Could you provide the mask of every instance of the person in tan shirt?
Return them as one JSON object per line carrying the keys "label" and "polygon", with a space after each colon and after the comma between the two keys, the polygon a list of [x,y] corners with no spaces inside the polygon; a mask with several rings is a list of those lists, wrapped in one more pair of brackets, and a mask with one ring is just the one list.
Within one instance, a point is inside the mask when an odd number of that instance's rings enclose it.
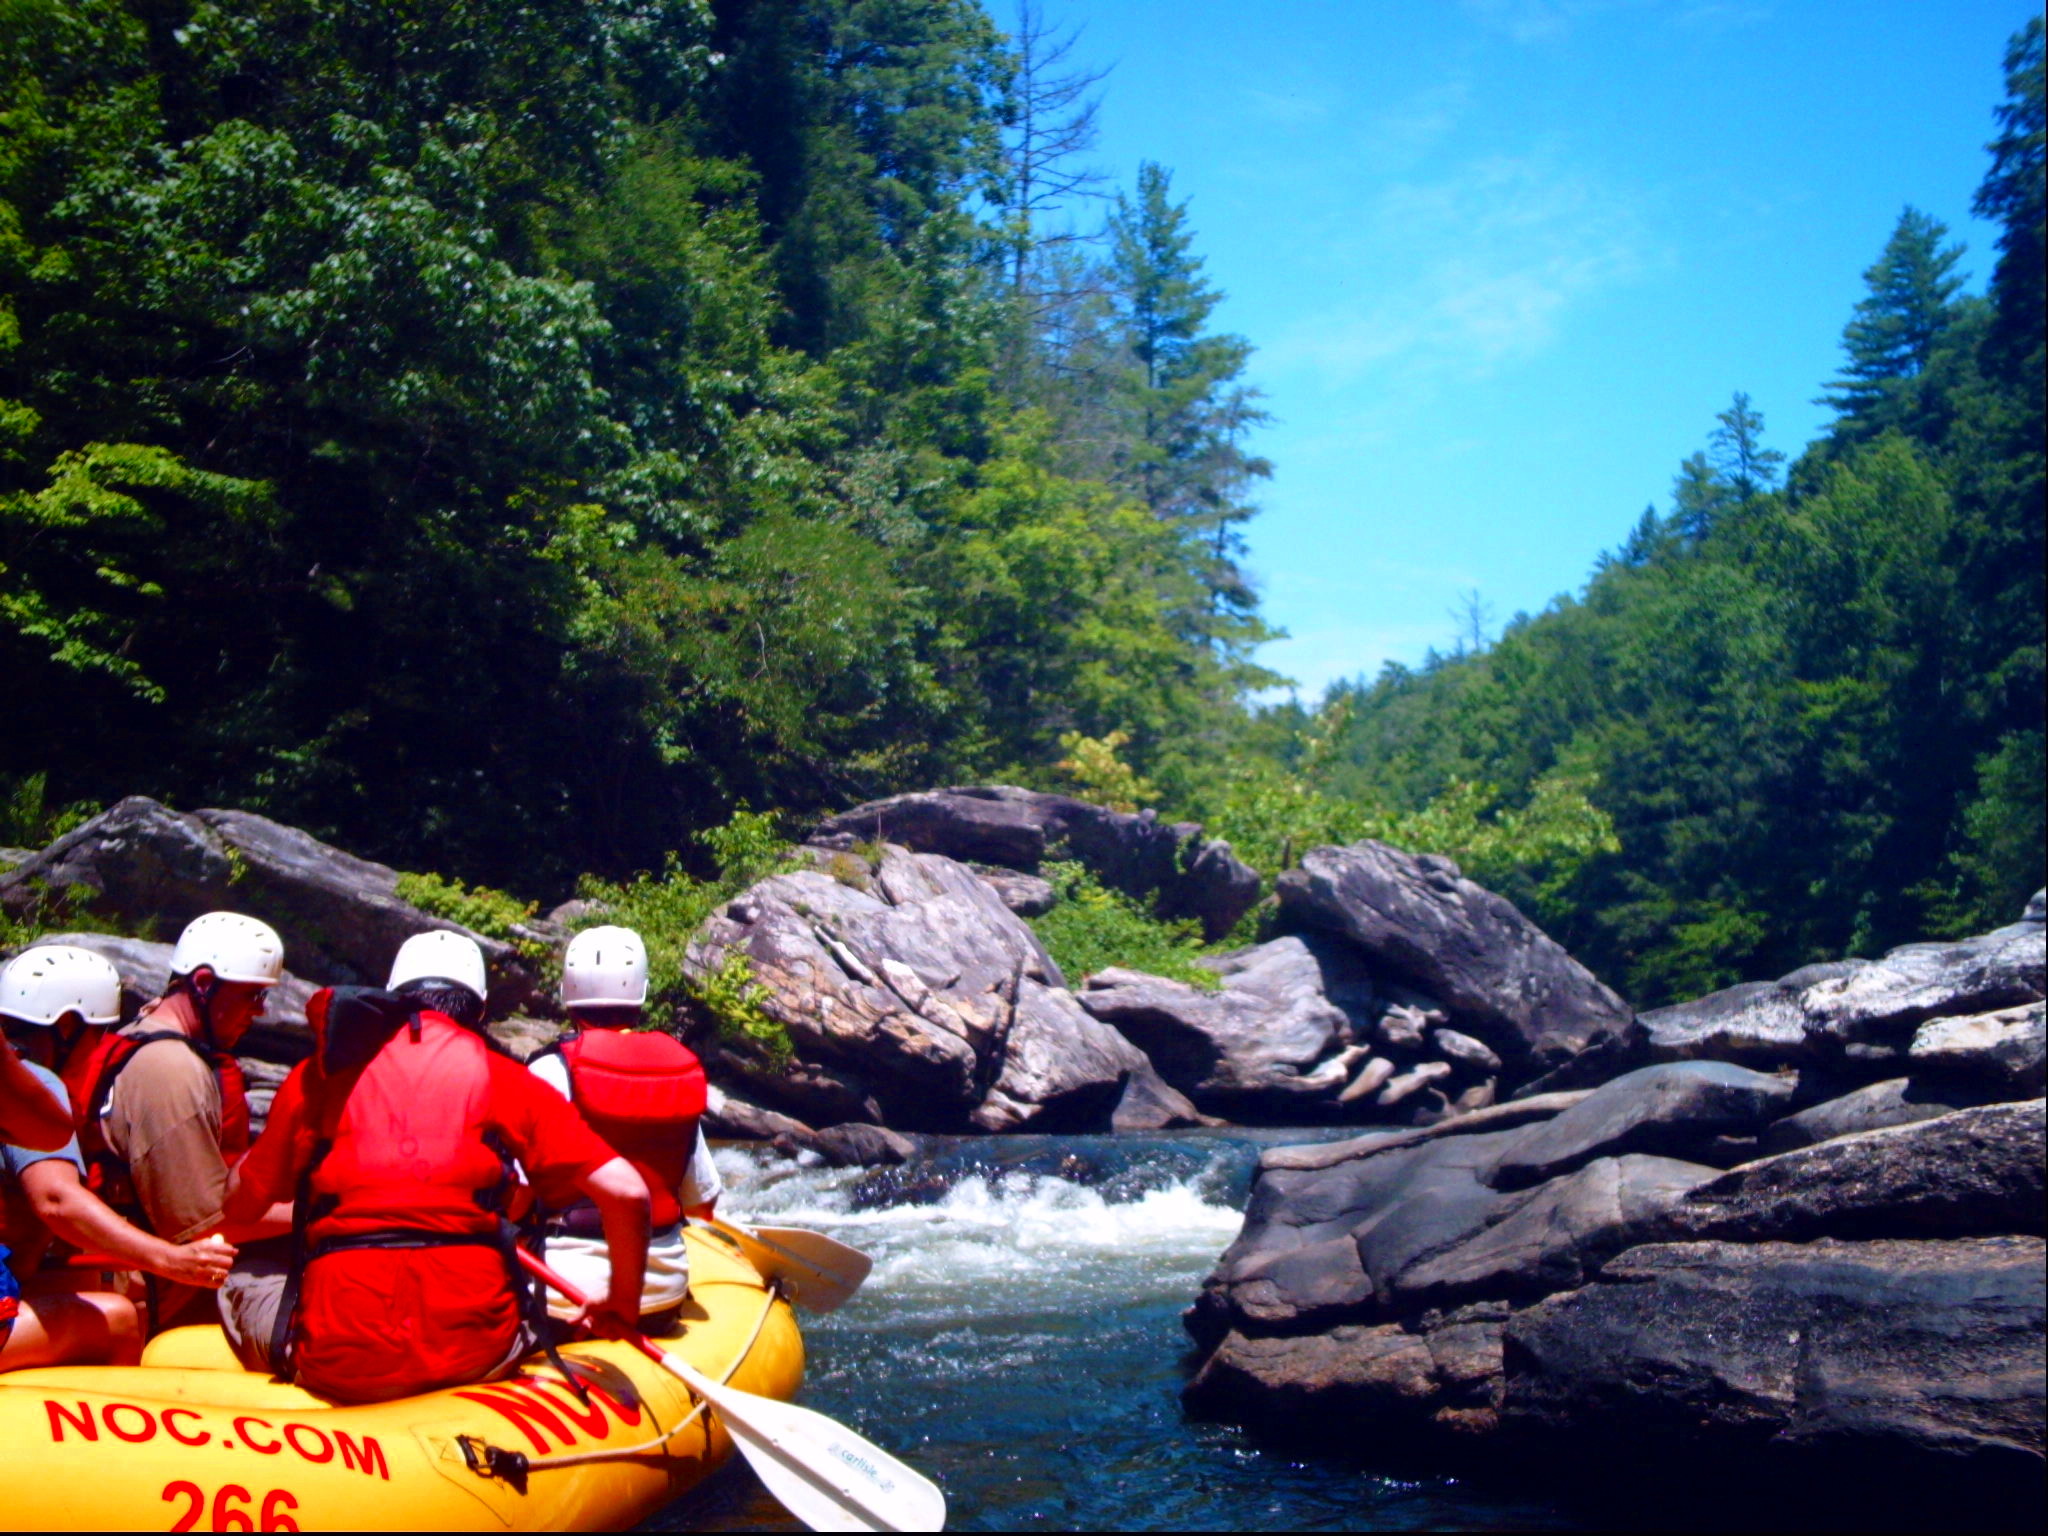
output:
{"label": "person in tan shirt", "polygon": [[[221,1231],[230,1166],[249,1146],[249,1111],[232,1049],[260,1013],[268,990],[282,974],[282,943],[267,925],[238,913],[209,913],[189,923],[173,952],[169,990],[121,1032],[94,1091],[85,1141],[101,1170],[107,1201],[168,1243],[183,1244]],[[233,1242],[282,1235],[290,1226],[288,1204],[223,1235]],[[156,1299],[155,1327],[165,1326],[200,1292],[183,1285],[164,1287]]]}

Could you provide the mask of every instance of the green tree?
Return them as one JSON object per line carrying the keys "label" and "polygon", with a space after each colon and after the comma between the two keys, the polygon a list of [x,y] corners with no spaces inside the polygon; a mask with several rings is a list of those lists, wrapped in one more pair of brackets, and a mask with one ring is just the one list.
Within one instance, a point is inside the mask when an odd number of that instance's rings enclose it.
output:
{"label": "green tree", "polygon": [[1844,332],[1842,345],[1847,359],[1842,375],[1830,383],[1822,401],[1848,420],[1837,427],[1838,434],[1871,435],[1892,426],[1909,426],[1914,420],[1918,384],[1933,362],[1936,346],[1953,321],[1953,303],[1965,280],[1954,271],[1964,252],[1960,244],[1945,245],[1947,226],[1909,206],[1904,210],[1879,260],[1863,274],[1867,288]]}

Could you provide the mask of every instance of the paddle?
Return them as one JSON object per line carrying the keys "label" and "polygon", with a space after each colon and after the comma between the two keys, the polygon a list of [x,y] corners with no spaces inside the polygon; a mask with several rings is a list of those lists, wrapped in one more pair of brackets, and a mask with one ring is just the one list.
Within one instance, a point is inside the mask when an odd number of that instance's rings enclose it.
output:
{"label": "paddle", "polygon": [[765,1279],[781,1281],[793,1301],[807,1309],[826,1314],[840,1306],[856,1292],[874,1265],[868,1254],[822,1234],[802,1229],[770,1227],[745,1228],[713,1217],[697,1221],[730,1241]]}
{"label": "paddle", "polygon": [[[683,1382],[718,1414],[728,1433],[770,1493],[807,1526],[817,1531],[938,1531],[944,1529],[945,1499],[939,1487],[883,1450],[822,1414],[722,1384],[635,1331],[626,1340]],[[576,1306],[585,1305],[586,1296],[541,1261],[521,1248],[519,1258],[530,1271]]]}

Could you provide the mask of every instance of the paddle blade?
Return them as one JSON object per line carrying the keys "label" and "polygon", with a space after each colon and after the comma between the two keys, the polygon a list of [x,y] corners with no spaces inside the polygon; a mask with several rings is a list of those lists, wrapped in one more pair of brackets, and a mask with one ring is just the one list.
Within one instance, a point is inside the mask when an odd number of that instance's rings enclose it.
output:
{"label": "paddle blade", "polygon": [[773,1227],[746,1228],[715,1218],[707,1224],[734,1243],[764,1278],[781,1281],[792,1299],[799,1305],[819,1313],[834,1311],[857,1291],[873,1267],[873,1260],[864,1252],[822,1234],[802,1229]]}
{"label": "paddle blade", "polygon": [[816,1531],[943,1531],[946,1511],[944,1493],[931,1481],[847,1427],[811,1410],[719,1384],[675,1355],[661,1351],[661,1363],[712,1405],[733,1441],[768,1491],[793,1515]]}

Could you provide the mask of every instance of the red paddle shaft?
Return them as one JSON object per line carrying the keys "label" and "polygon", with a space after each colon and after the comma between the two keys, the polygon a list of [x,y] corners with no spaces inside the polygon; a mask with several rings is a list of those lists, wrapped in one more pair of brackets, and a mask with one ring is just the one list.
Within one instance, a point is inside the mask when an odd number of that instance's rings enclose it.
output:
{"label": "red paddle shaft", "polygon": [[[579,1308],[588,1304],[588,1297],[578,1288],[561,1276],[543,1261],[522,1247],[517,1252],[522,1265],[531,1273]],[[620,1336],[657,1363],[665,1361],[666,1353],[634,1329]]]}

